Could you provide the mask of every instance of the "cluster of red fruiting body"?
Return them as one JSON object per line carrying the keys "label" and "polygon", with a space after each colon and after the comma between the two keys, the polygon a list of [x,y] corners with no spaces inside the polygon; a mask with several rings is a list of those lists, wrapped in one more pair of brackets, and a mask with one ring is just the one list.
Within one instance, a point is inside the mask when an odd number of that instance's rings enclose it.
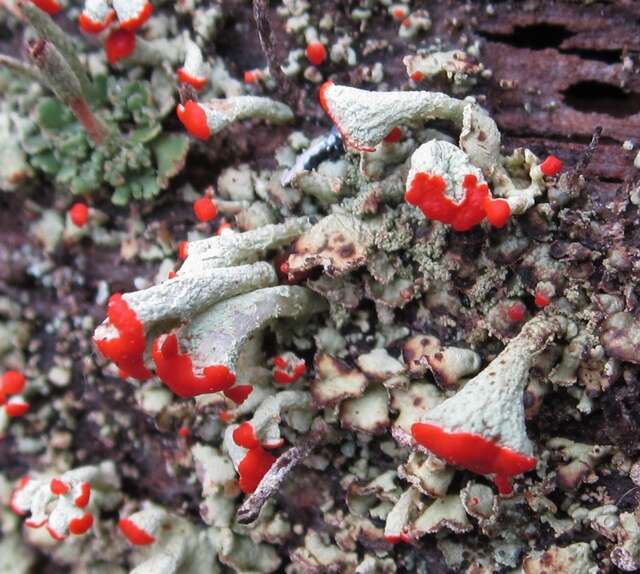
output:
{"label": "cluster of red fruiting body", "polygon": [[[72,504],[79,510],[84,510],[89,503],[91,495],[91,487],[89,483],[84,481],[74,486],[72,491],[72,487],[61,479],[57,478],[53,478],[49,483],[49,489],[52,495],[57,496],[65,496],[72,492],[73,496]],[[69,532],[74,535],[81,535],[86,533],[92,526],[94,521],[93,515],[89,510],[80,515],[70,519],[67,527]],[[19,516],[23,516],[27,513],[16,505],[16,497],[28,486],[31,481],[30,476],[24,476],[19,482],[12,495],[10,503],[10,507],[13,512]],[[53,539],[57,541],[65,541],[66,535],[56,532],[48,523],[47,519],[40,521],[36,521],[28,519],[24,522],[27,527],[36,529],[46,525],[46,530]]]}
{"label": "cluster of red fruiting body", "polygon": [[26,380],[24,376],[20,371],[6,371],[0,380],[0,404],[8,417],[18,417],[24,415],[29,409],[29,404],[24,401],[20,395],[26,386]]}
{"label": "cluster of red fruiting body", "polygon": [[501,494],[506,495],[512,493],[511,477],[532,470],[536,465],[536,459],[525,455],[500,445],[496,442],[477,434],[465,432],[449,432],[436,425],[425,423],[415,423],[412,427],[412,433],[415,440],[434,454],[451,464],[465,468],[479,474],[494,474],[496,486]]}
{"label": "cluster of red fruiting body", "polygon": [[273,359],[274,367],[272,373],[273,378],[276,383],[283,385],[288,385],[300,379],[306,372],[306,365],[303,359],[297,357],[291,353],[285,353],[287,354],[277,356]]}
{"label": "cluster of red fruiting body", "polygon": [[[119,60],[129,57],[134,52],[136,45],[135,31],[143,25],[149,19],[153,12],[153,5],[149,2],[141,2],[138,11],[126,19],[118,20],[117,24],[110,32],[105,41],[104,47],[108,62],[112,65],[116,64]],[[116,11],[110,8],[103,11],[99,20],[95,19],[93,14],[85,8],[80,14],[78,22],[81,29],[87,34],[96,35],[109,28],[116,19]]]}
{"label": "cluster of red fruiting body", "polygon": [[503,227],[508,221],[510,214],[510,208],[505,199],[493,199],[486,183],[479,184],[476,177],[471,174],[466,175],[463,180],[464,198],[459,202],[455,202],[445,194],[447,183],[441,176],[418,172],[413,178],[410,186],[405,195],[405,200],[412,205],[417,206],[427,218],[436,220],[449,225],[456,231],[466,231],[479,224],[485,217],[495,227]]}
{"label": "cluster of red fruiting body", "polygon": [[[224,392],[226,396],[240,405],[252,391],[252,385],[235,385],[235,376],[225,365],[212,365],[204,368],[202,376],[198,376],[194,373],[191,358],[186,354],[180,353],[177,336],[173,333],[156,338],[153,342],[151,355],[155,365],[156,373],[167,386],[177,395],[183,398],[191,397],[204,393]],[[107,314],[109,319],[118,332],[118,336],[110,339],[96,339],[96,345],[101,353],[112,360],[119,367],[121,376],[145,380],[151,377],[152,373],[144,365],[144,355],[146,348],[146,340],[143,326],[135,313],[120,294],[113,294],[109,300]]]}
{"label": "cluster of red fruiting body", "polygon": [[[239,487],[243,493],[248,494],[253,493],[264,476],[275,462],[276,458],[265,450],[265,445],[262,445],[258,437],[252,424],[248,421],[239,425],[233,432],[233,439],[236,444],[241,447],[247,449],[246,454],[238,466],[239,480]],[[281,443],[270,447],[271,448],[281,446]]]}

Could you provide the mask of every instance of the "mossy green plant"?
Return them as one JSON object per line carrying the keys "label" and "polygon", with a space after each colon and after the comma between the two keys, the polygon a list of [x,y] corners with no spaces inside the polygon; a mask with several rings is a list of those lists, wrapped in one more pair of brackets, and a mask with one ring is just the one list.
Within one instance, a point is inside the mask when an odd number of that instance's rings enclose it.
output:
{"label": "mossy green plant", "polygon": [[96,146],[68,108],[54,97],[41,97],[35,106],[33,128],[26,134],[21,143],[32,167],[49,175],[59,184],[67,187],[74,194],[83,195],[107,188],[111,190],[111,200],[118,205],[125,205],[131,200],[151,199],[167,187],[171,178],[178,173],[184,164],[189,146],[189,139],[181,134],[164,133],[161,125],[163,114],[148,82],[144,81],[110,78],[100,76],[94,79],[90,101],[97,115],[112,132],[120,135],[109,139],[103,146]]}

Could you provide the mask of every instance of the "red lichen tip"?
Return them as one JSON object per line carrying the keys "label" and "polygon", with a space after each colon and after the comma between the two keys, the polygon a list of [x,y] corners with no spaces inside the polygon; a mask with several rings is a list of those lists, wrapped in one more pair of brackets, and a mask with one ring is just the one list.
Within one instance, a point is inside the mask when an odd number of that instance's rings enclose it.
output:
{"label": "red lichen tip", "polygon": [[436,425],[427,423],[414,423],[412,427],[412,434],[415,440],[434,454],[453,465],[459,466],[480,474],[496,474],[496,482],[501,494],[509,494],[505,491],[509,477],[521,474],[531,470],[536,467],[536,459],[502,446],[494,441],[477,434],[462,432],[449,432]]}
{"label": "red lichen tip", "polygon": [[70,219],[75,226],[80,228],[84,227],[87,223],[89,218],[89,210],[86,204],[79,202],[73,204],[69,211],[69,215]]}
{"label": "red lichen tip", "polygon": [[190,430],[188,426],[184,425],[178,429],[178,435],[182,438],[187,438],[190,434]]}
{"label": "red lichen tip", "polygon": [[324,62],[326,58],[326,49],[324,45],[320,42],[314,42],[309,44],[306,48],[306,54],[307,58],[312,65],[319,66]]}
{"label": "red lichen tip", "polygon": [[204,196],[193,202],[193,213],[200,222],[206,222],[216,218],[218,210],[215,203],[209,196]]}
{"label": "red lichen tip", "polygon": [[239,487],[243,493],[248,494],[253,493],[264,476],[275,462],[276,458],[260,447],[248,451],[243,459],[238,466],[239,480]]}
{"label": "red lichen tip", "polygon": [[301,378],[306,372],[306,365],[304,360],[298,358],[291,354],[291,356],[278,356],[273,359],[274,367],[272,374],[275,382],[282,384],[290,384]]}
{"label": "red lichen tip", "polygon": [[208,77],[200,77],[194,76],[188,72],[183,66],[177,70],[177,76],[180,83],[188,84],[192,86],[196,91],[201,91],[205,86],[208,80]]}
{"label": "red lichen tip", "polygon": [[235,382],[235,376],[225,365],[213,365],[203,368],[201,377],[195,374],[193,368],[192,361],[188,354],[181,354],[179,347],[177,336],[173,333],[155,339],[152,346],[152,358],[156,367],[156,374],[170,390],[181,398],[188,398],[207,393],[213,393],[228,390]]}
{"label": "red lichen tip", "polygon": [[85,514],[78,518],[74,518],[69,521],[68,527],[70,532],[75,535],[81,535],[85,533],[92,527],[94,520],[93,516],[90,512],[86,512]]}
{"label": "red lichen tip", "polygon": [[336,117],[331,108],[329,95],[328,93],[331,88],[335,86],[334,82],[327,80],[320,87],[318,94],[319,103],[325,112],[330,118],[339,132],[342,138],[344,143],[355,150],[365,152],[369,152],[376,151],[374,147],[365,146],[359,145],[352,141],[342,127]]}
{"label": "red lichen tip", "polygon": [[51,537],[53,539],[56,541],[61,542],[65,540],[66,538],[67,537],[58,533],[52,528],[48,525],[47,524],[46,529],[48,533]]}
{"label": "red lichen tip", "polygon": [[410,75],[410,79],[416,82],[417,82],[421,81],[424,77],[424,75],[419,71],[415,71]]}
{"label": "red lichen tip", "polygon": [[10,418],[14,418],[21,417],[29,411],[30,405],[24,402],[14,401],[15,402],[10,402],[4,405],[5,412]]}
{"label": "red lichen tip", "polygon": [[32,0],[32,3],[40,9],[50,15],[54,15],[58,13],[62,10],[62,5],[55,0]]}
{"label": "red lichen tip", "polygon": [[176,111],[179,119],[189,133],[198,139],[205,140],[209,139],[211,133],[208,124],[206,112],[203,107],[193,100],[189,100],[184,104],[178,104]]}
{"label": "red lichen tip", "polygon": [[563,166],[563,162],[558,158],[556,156],[550,155],[540,164],[540,169],[544,175],[548,177],[552,177],[556,175],[561,171]]}
{"label": "red lichen tip", "polygon": [[152,544],[156,538],[138,526],[130,519],[119,519],[118,526],[120,530],[133,545],[140,546]]}
{"label": "red lichen tip", "polygon": [[238,405],[242,404],[249,396],[253,392],[253,387],[250,385],[237,385],[224,391],[225,396],[232,400]]}
{"label": "red lichen tip", "polygon": [[115,18],[115,10],[109,10],[102,21],[97,21],[93,19],[84,10],[80,15],[78,19],[78,23],[81,29],[86,33],[94,35],[100,33],[108,27]]}
{"label": "red lichen tip", "polygon": [[392,544],[396,544],[401,542],[405,543],[409,543],[411,540],[410,536],[405,532],[403,532],[398,535],[385,535],[384,537],[386,541]]}
{"label": "red lichen tip", "polygon": [[136,44],[136,37],[134,33],[125,29],[117,29],[110,33],[105,43],[105,51],[108,63],[114,65],[120,60],[128,57],[134,52]]}
{"label": "red lichen tip", "polygon": [[64,495],[68,493],[70,489],[69,485],[68,485],[63,481],[54,477],[50,482],[50,487],[51,493],[57,496]]}
{"label": "red lichen tip", "polygon": [[90,484],[86,482],[82,482],[80,486],[80,494],[75,498],[74,503],[78,508],[85,508],[89,502],[91,494],[91,489]]}
{"label": "red lichen tip", "polygon": [[25,376],[20,371],[14,370],[10,370],[3,374],[0,384],[0,394],[14,395],[19,394],[23,391],[26,384]]}
{"label": "red lichen tip", "polygon": [[151,372],[144,366],[144,354],[146,347],[144,328],[133,309],[131,309],[121,294],[115,294],[110,297],[107,310],[108,319],[118,332],[118,336],[114,338],[94,338],[97,348],[103,355],[111,360],[125,373],[129,376],[141,380],[146,380],[151,376]]}
{"label": "red lichen tip", "polygon": [[402,132],[400,128],[396,126],[387,134],[383,140],[387,144],[400,142],[402,139]]}
{"label": "red lichen tip", "polygon": [[547,294],[540,290],[536,290],[534,300],[535,305],[539,308],[543,308],[549,305],[551,301],[550,297]]}
{"label": "red lichen tip", "polygon": [[152,14],[154,9],[153,5],[149,2],[145,2],[137,14],[132,17],[125,20],[120,20],[120,24],[121,28],[128,31],[132,31],[137,29],[143,25],[150,17]]}
{"label": "red lichen tip", "polygon": [[239,446],[248,449],[252,449],[260,447],[260,441],[255,431],[253,424],[247,421],[236,427],[232,434],[234,442]]}
{"label": "red lichen tip", "polygon": [[178,246],[178,257],[182,260],[186,260],[186,259],[188,255],[188,241],[181,241]]}

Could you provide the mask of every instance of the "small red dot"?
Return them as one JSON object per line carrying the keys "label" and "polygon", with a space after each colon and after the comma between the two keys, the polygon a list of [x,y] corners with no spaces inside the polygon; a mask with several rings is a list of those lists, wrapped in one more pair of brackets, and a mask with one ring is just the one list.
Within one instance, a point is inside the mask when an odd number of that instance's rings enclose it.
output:
{"label": "small red dot", "polygon": [[510,320],[514,322],[518,322],[522,321],[525,315],[525,306],[521,303],[514,303],[507,308],[507,314]]}
{"label": "small red dot", "polygon": [[306,49],[306,55],[309,61],[314,65],[319,66],[325,61],[326,57],[326,51],[325,47],[322,43],[318,42],[314,42],[309,44]]}
{"label": "small red dot", "polygon": [[555,156],[550,155],[540,164],[540,168],[543,174],[548,177],[552,177],[558,174],[561,170],[563,166],[563,162]]}
{"label": "small red dot", "polygon": [[244,72],[243,77],[245,83],[250,84],[257,83],[259,78],[258,79],[258,74],[253,70],[248,70]]}
{"label": "small red dot", "polygon": [[189,436],[190,432],[189,428],[186,426],[181,426],[179,430],[178,431],[178,435],[183,438],[187,438]]}
{"label": "small red dot", "polygon": [[418,82],[422,80],[424,76],[423,75],[420,71],[415,71],[410,75],[410,79],[416,82]]}
{"label": "small red dot", "polygon": [[402,141],[402,132],[400,128],[396,126],[388,133],[385,137],[383,141],[386,143],[396,143]]}
{"label": "small red dot", "polygon": [[392,15],[394,19],[395,20],[400,22],[406,18],[407,14],[407,13],[406,9],[399,7],[397,7],[393,9]]}
{"label": "small red dot", "polygon": [[74,225],[78,227],[83,227],[88,222],[89,212],[88,207],[83,203],[77,202],[70,208],[69,213],[70,218]]}
{"label": "small red dot", "polygon": [[217,208],[215,204],[210,197],[205,196],[193,202],[193,210],[195,215],[198,220],[202,222],[206,222],[211,220],[215,218],[217,214]]}
{"label": "small red dot", "polygon": [[541,308],[545,307],[550,304],[551,300],[546,294],[539,290],[538,289],[535,293],[535,295],[534,302],[537,307]]}

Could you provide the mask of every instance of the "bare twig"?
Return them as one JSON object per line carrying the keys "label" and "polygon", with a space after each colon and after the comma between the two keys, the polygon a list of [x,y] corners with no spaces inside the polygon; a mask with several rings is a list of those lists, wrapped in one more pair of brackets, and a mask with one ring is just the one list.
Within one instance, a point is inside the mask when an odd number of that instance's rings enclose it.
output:
{"label": "bare twig", "polygon": [[31,25],[33,26],[41,37],[55,46],[67,63],[79,82],[83,93],[86,98],[91,94],[91,83],[84,67],[77,55],[78,51],[77,47],[61,28],[56,24],[50,16],[31,3],[24,0],[20,0],[18,4]]}
{"label": "bare twig", "polygon": [[292,469],[308,456],[318,445],[325,441],[329,431],[328,427],[322,419],[316,419],[309,434],[304,437],[297,446],[292,447],[281,455],[262,479],[256,490],[245,500],[236,512],[236,520],[241,524],[248,524],[257,519],[263,506],[271,496],[277,492],[280,486]]}
{"label": "bare twig", "polygon": [[271,74],[276,83],[278,95],[284,99],[294,109],[299,109],[299,103],[296,88],[283,71],[278,57],[276,51],[275,40],[268,16],[268,0],[253,0],[253,11],[258,31],[260,42],[267,61],[267,64]]}
{"label": "bare twig", "polygon": [[110,132],[107,127],[91,110],[83,93],[80,82],[67,61],[52,42],[42,39],[38,39],[30,42],[28,49],[29,57],[45,79],[47,84],[61,102],[68,106],[82,125],[90,139],[98,146],[105,144]]}
{"label": "bare twig", "polygon": [[580,176],[581,177],[588,166],[597,148],[603,129],[602,127],[598,126],[594,131],[591,140],[574,169],[569,175],[569,189],[576,189],[578,186]]}
{"label": "bare twig", "polygon": [[37,82],[48,88],[48,84],[43,76],[37,68],[22,61],[7,55],[0,54],[0,67],[5,67],[10,70]]}
{"label": "bare twig", "polygon": [[19,9],[15,4],[6,0],[0,0],[0,8],[3,8],[9,12],[20,21],[25,21],[25,17]]}

